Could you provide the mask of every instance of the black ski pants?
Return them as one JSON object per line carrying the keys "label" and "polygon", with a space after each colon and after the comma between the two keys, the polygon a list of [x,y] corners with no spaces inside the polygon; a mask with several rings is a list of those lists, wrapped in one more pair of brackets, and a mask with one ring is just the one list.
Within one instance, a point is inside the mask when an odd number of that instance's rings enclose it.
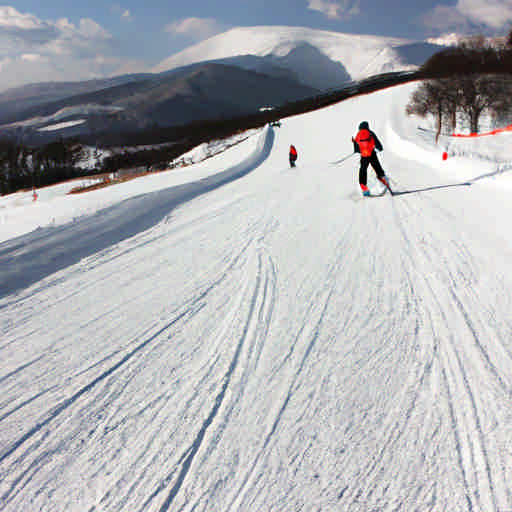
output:
{"label": "black ski pants", "polygon": [[367,171],[369,164],[371,164],[376,173],[378,178],[385,176],[385,173],[378,159],[375,151],[373,151],[369,157],[361,156],[360,162],[359,179],[359,183],[365,185],[367,184]]}

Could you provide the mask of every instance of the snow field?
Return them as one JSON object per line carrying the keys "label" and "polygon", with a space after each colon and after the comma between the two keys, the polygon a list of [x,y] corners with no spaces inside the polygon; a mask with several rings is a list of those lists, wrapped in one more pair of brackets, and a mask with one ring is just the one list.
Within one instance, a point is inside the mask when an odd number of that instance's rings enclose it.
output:
{"label": "snow field", "polygon": [[[130,219],[129,237],[112,231],[117,243],[104,245],[72,264],[61,266],[0,298],[1,369],[0,378],[0,503],[5,510],[336,510],[506,510],[512,508],[512,355],[510,206],[507,173],[479,179],[489,172],[488,162],[442,161],[438,150],[403,127],[413,121],[402,116],[409,92],[408,85],[357,98],[323,110],[283,120],[282,127],[189,168],[126,183],[111,191],[125,203],[90,195],[89,208],[108,203],[110,225]],[[385,145],[379,156],[399,195],[362,200],[357,189],[357,156],[337,166],[328,163],[352,151],[351,138],[361,120],[368,120]],[[191,184],[226,169],[242,168],[252,152],[254,170],[182,203],[173,193],[172,184]],[[36,243],[33,232],[0,244],[0,258],[21,265]],[[72,236],[80,236],[92,250],[99,247],[85,218],[75,212],[77,222],[61,226]],[[59,226],[38,230],[37,250],[44,254],[59,232]],[[288,147],[292,142],[299,150],[298,167],[288,168]],[[131,211],[146,208],[155,222],[149,226]],[[70,211],[64,200],[53,212],[63,222]],[[372,177],[370,188],[380,187]]]}

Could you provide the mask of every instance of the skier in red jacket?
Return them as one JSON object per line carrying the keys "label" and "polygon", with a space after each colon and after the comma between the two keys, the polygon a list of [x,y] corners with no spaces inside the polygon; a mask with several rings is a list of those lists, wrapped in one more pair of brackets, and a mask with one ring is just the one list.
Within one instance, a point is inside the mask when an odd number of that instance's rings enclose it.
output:
{"label": "skier in red jacket", "polygon": [[354,151],[361,154],[359,174],[359,183],[364,195],[369,196],[370,192],[367,186],[367,173],[368,165],[371,164],[376,173],[377,177],[387,188],[391,193],[391,189],[385,175],[385,173],[377,157],[376,151],[382,151],[383,147],[381,143],[374,132],[369,129],[368,121],[364,121],[359,124],[359,130],[355,138],[353,136]]}
{"label": "skier in red jacket", "polygon": [[290,165],[291,167],[295,167],[295,163],[297,159],[298,154],[296,149],[294,145],[290,145],[289,154],[289,159]]}

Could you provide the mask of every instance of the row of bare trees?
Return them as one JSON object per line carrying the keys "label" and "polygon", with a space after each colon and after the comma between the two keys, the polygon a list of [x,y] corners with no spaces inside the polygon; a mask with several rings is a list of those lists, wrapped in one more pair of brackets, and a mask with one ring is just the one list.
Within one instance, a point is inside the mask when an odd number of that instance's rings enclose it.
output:
{"label": "row of bare trees", "polygon": [[471,133],[478,133],[480,118],[484,112],[491,116],[498,122],[506,119],[512,111],[512,75],[465,75],[456,77],[429,80],[421,83],[413,93],[406,109],[408,115],[415,114],[422,117],[432,114],[436,120],[436,141],[444,127],[453,132],[457,125],[457,119],[460,115],[465,118]]}
{"label": "row of bare trees", "polygon": [[457,48],[437,54],[425,64],[423,69],[427,74],[440,77],[423,81],[413,93],[406,107],[407,114],[423,117],[431,115],[436,119],[436,142],[443,128],[453,132],[456,128],[458,120],[462,118],[472,133],[478,133],[481,118],[484,113],[492,117],[496,123],[504,122],[512,117],[512,30],[508,37],[500,44],[491,46],[483,36],[476,36],[461,42]]}

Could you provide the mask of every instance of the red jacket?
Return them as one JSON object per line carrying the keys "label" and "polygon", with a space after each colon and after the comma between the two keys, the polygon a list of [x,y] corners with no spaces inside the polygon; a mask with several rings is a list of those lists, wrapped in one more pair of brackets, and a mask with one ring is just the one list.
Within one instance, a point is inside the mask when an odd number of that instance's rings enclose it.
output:
{"label": "red jacket", "polygon": [[290,149],[289,153],[291,157],[292,156],[296,158],[297,156],[297,152],[296,148],[292,145],[291,144]]}
{"label": "red jacket", "polygon": [[357,143],[362,157],[369,157],[372,153],[376,146],[375,140],[372,133],[367,129],[362,128],[357,134],[354,140]]}

